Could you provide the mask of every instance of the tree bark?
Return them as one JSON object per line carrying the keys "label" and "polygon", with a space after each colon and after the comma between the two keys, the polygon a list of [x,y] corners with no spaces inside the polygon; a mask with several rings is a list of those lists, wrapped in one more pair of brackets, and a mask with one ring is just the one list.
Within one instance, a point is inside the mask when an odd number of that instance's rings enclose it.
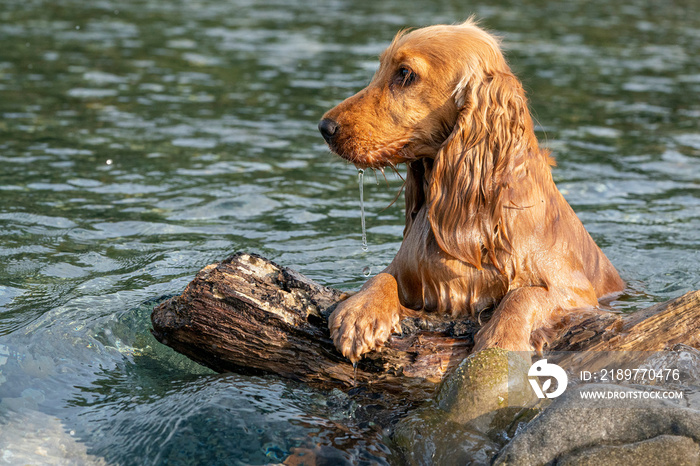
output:
{"label": "tree bark", "polygon": [[[196,361],[219,372],[232,371],[253,374],[269,373],[327,388],[348,388],[358,384],[418,401],[431,396],[444,376],[471,352],[478,325],[470,320],[453,321],[431,316],[404,319],[402,325],[403,335],[394,335],[381,351],[368,354],[354,367],[336,351],[329,336],[326,320],[341,297],[341,292],[318,284],[298,273],[253,254],[238,253],[225,260],[202,269],[181,295],[169,299],[156,307],[152,315],[153,333],[157,340]],[[627,316],[601,312],[579,314],[561,326],[550,347],[555,350],[661,350],[677,342],[700,348],[700,292],[695,291],[676,299]]]}

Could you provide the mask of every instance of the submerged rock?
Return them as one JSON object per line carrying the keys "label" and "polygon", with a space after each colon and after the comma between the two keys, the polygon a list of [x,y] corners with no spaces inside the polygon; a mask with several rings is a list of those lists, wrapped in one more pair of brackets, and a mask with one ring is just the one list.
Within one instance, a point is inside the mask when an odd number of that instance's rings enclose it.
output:
{"label": "submerged rock", "polygon": [[438,464],[442,465],[487,464],[519,426],[525,425],[538,411],[533,407],[537,401],[527,381],[527,372],[531,362],[519,354],[495,348],[469,355],[443,383],[438,393],[436,400],[415,411],[398,423],[394,430],[393,439],[394,445],[402,454],[405,463],[419,465]]}
{"label": "submerged rock", "polygon": [[448,413],[431,404],[415,411],[396,426],[393,436],[393,444],[402,454],[402,463],[412,465],[447,465],[488,464],[490,460],[499,450],[501,445],[485,434],[471,427],[460,424],[450,420]]}

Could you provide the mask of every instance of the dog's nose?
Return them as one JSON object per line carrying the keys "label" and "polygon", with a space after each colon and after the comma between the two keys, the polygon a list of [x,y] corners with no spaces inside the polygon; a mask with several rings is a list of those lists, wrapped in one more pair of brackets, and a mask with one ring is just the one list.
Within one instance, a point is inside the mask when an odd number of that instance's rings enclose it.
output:
{"label": "dog's nose", "polygon": [[333,120],[329,118],[324,118],[318,123],[318,128],[326,142],[330,144],[338,133],[339,127],[338,123]]}

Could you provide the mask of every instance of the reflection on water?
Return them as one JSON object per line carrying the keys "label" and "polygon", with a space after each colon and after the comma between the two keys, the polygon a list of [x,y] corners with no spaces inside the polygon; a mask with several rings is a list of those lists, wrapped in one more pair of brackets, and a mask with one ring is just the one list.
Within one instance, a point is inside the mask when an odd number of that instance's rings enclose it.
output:
{"label": "reflection on water", "polygon": [[387,455],[381,436],[329,406],[325,394],[273,379],[215,375],[156,344],[149,333],[149,299],[179,292],[198,269],[237,250],[255,251],[332,286],[351,289],[364,282],[363,270],[380,271],[396,253],[403,229],[402,201],[387,210],[402,182],[366,183],[364,197],[370,241],[369,254],[362,254],[355,170],[329,154],[315,128],[323,112],[367,83],[377,63],[376,57],[400,27],[461,20],[475,12],[489,28],[503,35],[508,57],[528,90],[540,137],[557,156],[556,181],[585,224],[631,287],[616,305],[627,311],[699,288],[700,202],[699,198],[700,114],[700,12],[695,2],[685,1],[655,6],[653,2],[431,2],[284,2],[151,0],[147,2],[6,0],[0,13],[0,317],[0,448],[11,462],[37,462],[39,457],[67,455],[77,461],[134,464],[183,461],[259,463],[280,461],[293,447],[334,447],[345,459],[370,461]]}

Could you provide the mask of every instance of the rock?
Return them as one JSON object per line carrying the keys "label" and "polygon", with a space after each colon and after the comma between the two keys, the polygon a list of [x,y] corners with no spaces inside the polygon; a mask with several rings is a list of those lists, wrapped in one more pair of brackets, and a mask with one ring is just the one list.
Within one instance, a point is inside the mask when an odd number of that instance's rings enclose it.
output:
{"label": "rock", "polygon": [[498,451],[501,445],[493,440],[487,435],[471,427],[460,424],[450,420],[448,413],[438,408],[432,403],[427,406],[416,410],[396,425],[392,438],[394,447],[402,453],[401,463],[411,465],[445,465],[488,464],[490,460]]}
{"label": "rock", "polygon": [[669,435],[662,435],[651,439],[620,446],[603,446],[590,448],[573,454],[566,455],[557,462],[557,466],[597,466],[602,464],[611,465],[650,464],[656,466],[697,466],[700,462],[700,446],[688,437]]}
{"label": "rock", "polygon": [[402,452],[404,462],[416,465],[438,464],[442,465],[487,464],[505,441],[504,433],[514,431],[520,425],[530,420],[538,411],[532,407],[538,402],[527,380],[527,372],[531,363],[520,354],[494,348],[473,354],[464,360],[452,374],[446,378],[441,386],[435,402],[431,402],[410,414],[396,425],[393,437],[394,445]]}
{"label": "rock", "polygon": [[[695,451],[682,437],[700,444],[700,411],[660,399],[651,399],[643,395],[645,391],[623,386],[603,384],[588,384],[571,388],[522,430],[513,439],[498,455],[494,462],[495,465],[543,465],[568,459],[574,464],[578,455],[590,450],[591,455],[599,455],[606,449],[621,459],[617,463],[606,457],[602,464],[640,464],[628,458],[643,457],[646,464],[666,464],[671,452],[661,448],[650,448],[654,445],[683,445],[691,456]],[[625,399],[583,399],[581,393],[586,392],[617,392]],[[657,439],[656,444],[650,439]]]}
{"label": "rock", "polygon": [[497,348],[492,348],[471,355],[463,361],[453,373],[443,381],[436,398],[439,408],[448,413],[447,418],[451,421],[461,424],[469,423],[474,427],[484,432],[504,429],[523,408],[532,408],[537,401],[527,379],[527,375],[531,362],[520,353],[507,351]]}
{"label": "rock", "polygon": [[[0,429],[0,464],[20,465],[24,464],[39,465],[57,465],[104,466],[108,463],[102,458],[88,453],[89,448],[76,437],[74,432],[68,430],[59,418],[31,409],[22,408],[15,410],[10,408],[11,414]],[[6,412],[5,399],[0,404],[0,412]]]}

